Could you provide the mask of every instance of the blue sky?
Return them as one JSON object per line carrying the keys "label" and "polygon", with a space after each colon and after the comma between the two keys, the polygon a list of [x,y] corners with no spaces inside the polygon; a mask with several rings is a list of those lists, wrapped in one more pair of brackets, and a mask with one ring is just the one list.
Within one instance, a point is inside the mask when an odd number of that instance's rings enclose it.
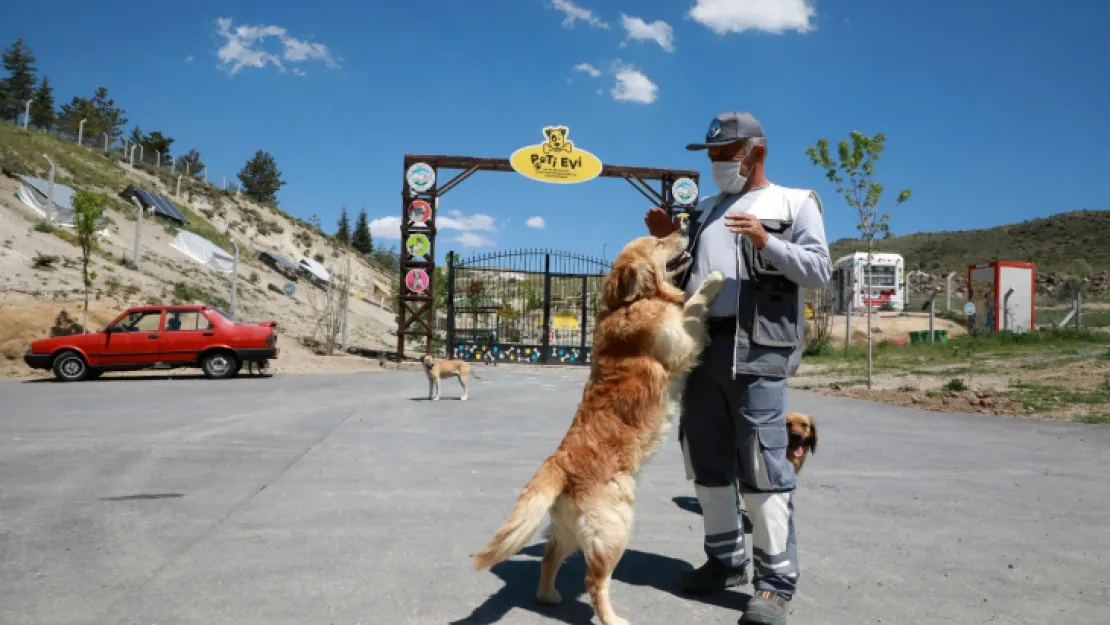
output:
{"label": "blue sky", "polygon": [[[684,144],[702,138],[712,116],[726,110],[749,110],[763,122],[769,141],[768,175],[780,185],[815,188],[824,199],[829,240],[854,235],[855,217],[803,151],[821,137],[837,142],[853,129],[889,137],[876,173],[891,203],[900,188],[912,188],[914,199],[893,212],[894,233],[987,227],[1080,208],[1106,209],[1110,186],[1101,154],[1110,131],[1110,41],[1101,30],[1110,19],[1110,2],[1078,0],[1055,6],[1029,0],[894,2],[887,0],[517,0],[273,3],[269,2],[91,3],[16,2],[6,9],[0,32],[4,46],[22,31],[54,86],[59,105],[104,83],[135,125],[169,134],[180,151],[196,147],[214,175],[232,177],[257,148],[274,153],[287,184],[278,195],[281,207],[304,218],[316,213],[330,231],[344,203],[352,213],[364,206],[375,223],[376,243],[396,244],[404,152],[506,157],[519,147],[540,142],[544,125],[567,124],[572,140],[610,164],[699,169],[704,194],[715,192],[704,153],[685,151]],[[578,185],[549,185],[511,173],[479,173],[443,197],[437,254],[543,246],[607,256],[642,231],[647,201],[624,181],[601,179]]]}

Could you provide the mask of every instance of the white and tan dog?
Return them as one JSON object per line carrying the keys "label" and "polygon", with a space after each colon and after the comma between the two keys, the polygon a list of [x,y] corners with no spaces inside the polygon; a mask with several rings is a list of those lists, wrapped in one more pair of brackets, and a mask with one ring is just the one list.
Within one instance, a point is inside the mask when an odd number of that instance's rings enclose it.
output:
{"label": "white and tan dog", "polygon": [[441,379],[455,377],[459,379],[462,389],[461,401],[466,401],[468,397],[468,378],[472,375],[477,379],[483,379],[472,373],[471,365],[467,361],[437,359],[430,355],[424,355],[423,360],[424,371],[429,381],[429,400],[438,401],[440,397]]}

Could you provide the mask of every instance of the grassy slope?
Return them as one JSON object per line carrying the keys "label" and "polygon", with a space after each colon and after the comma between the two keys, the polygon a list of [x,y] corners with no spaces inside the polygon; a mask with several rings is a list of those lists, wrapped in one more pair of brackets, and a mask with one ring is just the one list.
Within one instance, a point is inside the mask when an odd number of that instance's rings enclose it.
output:
{"label": "grassy slope", "polygon": [[[907,268],[942,274],[948,271],[966,271],[968,265],[995,260],[1032,261],[1037,264],[1038,272],[1084,273],[1110,271],[1110,210],[1085,210],[1057,214],[1052,216],[983,230],[952,231],[912,234],[876,242],[876,251],[900,253],[905,257]],[[843,239],[830,244],[830,250],[834,259],[858,250],[867,249],[861,242]]]}

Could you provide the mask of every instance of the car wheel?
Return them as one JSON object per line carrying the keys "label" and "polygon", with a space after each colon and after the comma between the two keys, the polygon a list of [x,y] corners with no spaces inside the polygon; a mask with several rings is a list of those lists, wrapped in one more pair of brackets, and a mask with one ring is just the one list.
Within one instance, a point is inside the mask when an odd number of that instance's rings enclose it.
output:
{"label": "car wheel", "polygon": [[72,351],[65,351],[58,355],[54,360],[52,369],[55,376],[59,381],[68,382],[80,381],[86,379],[89,375],[89,367],[79,353]]}
{"label": "car wheel", "polygon": [[239,366],[237,360],[234,355],[226,351],[215,351],[207,354],[203,357],[201,364],[202,369],[206,377],[216,379],[220,379],[232,377],[237,371]]}

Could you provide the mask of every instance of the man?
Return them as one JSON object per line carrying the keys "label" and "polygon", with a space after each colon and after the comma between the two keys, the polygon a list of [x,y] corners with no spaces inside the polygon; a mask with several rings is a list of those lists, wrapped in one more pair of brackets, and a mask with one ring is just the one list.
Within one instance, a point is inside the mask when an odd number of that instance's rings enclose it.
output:
{"label": "man", "polygon": [[[739,623],[784,625],[799,575],[794,528],[793,493],[797,478],[786,454],[788,436],[785,418],[786,378],[796,372],[803,347],[804,321],[803,289],[821,289],[829,282],[831,269],[819,198],[813,191],[776,186],[765,177],[766,138],[759,122],[749,113],[731,112],[718,115],[711,123],[704,143],[687,145],[688,150],[707,150],[719,194],[701,199],[688,221],[693,261],[678,281],[689,297],[710,271],[723,271],[727,282],[709,310],[710,342],[685,386],[679,433],[688,479],[693,479],[703,518],[707,563],[682,577],[681,588],[694,594],[745,584],[749,559],[754,561],[754,595]],[[653,236],[664,236],[681,225],[654,207],[644,220]],[[752,558],[747,554],[739,512],[738,481],[752,526]]]}

